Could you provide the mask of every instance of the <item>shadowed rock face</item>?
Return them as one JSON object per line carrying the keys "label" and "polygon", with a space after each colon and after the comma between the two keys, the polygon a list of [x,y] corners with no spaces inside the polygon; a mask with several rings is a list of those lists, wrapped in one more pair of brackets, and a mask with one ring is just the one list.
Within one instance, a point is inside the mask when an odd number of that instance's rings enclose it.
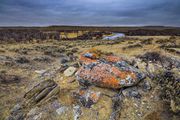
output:
{"label": "shadowed rock face", "polygon": [[132,66],[130,66],[127,62],[116,56],[110,55],[111,56],[106,55],[102,56],[97,54],[97,52],[95,51],[87,51],[87,52],[82,54],[80,60],[82,61],[83,65],[78,71],[76,74],[77,78],[77,80],[81,83],[85,85],[94,85],[102,87],[117,89],[124,87],[132,86],[136,84],[141,80],[145,78],[145,75],[142,73],[137,69]]}

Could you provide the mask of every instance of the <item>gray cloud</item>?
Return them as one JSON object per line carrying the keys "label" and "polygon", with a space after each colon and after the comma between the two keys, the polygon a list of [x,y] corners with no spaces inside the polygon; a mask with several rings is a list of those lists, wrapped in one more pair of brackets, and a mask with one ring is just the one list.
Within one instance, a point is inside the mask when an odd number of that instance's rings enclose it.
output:
{"label": "gray cloud", "polygon": [[117,25],[123,26],[130,25],[161,25],[176,26],[180,26],[180,17],[179,13],[180,9],[180,0],[152,0],[150,1],[144,0],[89,0],[0,0],[0,26],[15,26],[13,25],[22,26],[36,26],[59,25],[102,25],[106,26]]}

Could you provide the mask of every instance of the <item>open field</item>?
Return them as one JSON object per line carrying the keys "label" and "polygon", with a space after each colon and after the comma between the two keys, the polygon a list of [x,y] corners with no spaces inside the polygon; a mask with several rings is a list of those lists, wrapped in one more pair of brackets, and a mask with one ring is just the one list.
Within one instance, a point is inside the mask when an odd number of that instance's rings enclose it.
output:
{"label": "open field", "polygon": [[[126,36],[126,38],[122,38],[118,40],[111,41],[95,40],[57,41],[58,40],[31,41],[27,43],[8,43],[0,44],[0,116],[0,120],[3,120],[9,116],[12,109],[15,105],[23,103],[25,100],[23,96],[29,90],[38,83],[52,78],[60,87],[60,92],[57,96],[57,98],[53,104],[60,104],[60,108],[52,107],[50,103],[46,103],[30,106],[32,107],[23,109],[23,117],[29,120],[33,119],[42,120],[47,119],[60,120],[58,119],[69,120],[74,119],[78,116],[80,120],[108,120],[113,113],[114,109],[118,109],[116,115],[115,119],[128,120],[165,120],[168,118],[174,120],[180,119],[180,106],[179,102],[180,98],[179,94],[180,85],[179,81],[180,71],[180,37],[176,36]],[[137,67],[142,71],[146,73],[147,71],[147,62],[150,73],[153,77],[148,76],[136,86],[137,88],[130,87],[130,89],[136,89],[133,95],[126,96],[123,91],[124,97],[123,103],[118,108],[114,108],[114,96],[119,93],[119,90],[110,89],[93,86],[88,89],[94,91],[98,91],[102,93],[99,101],[90,108],[85,107],[77,102],[72,96],[73,93],[82,87],[76,79],[76,75],[68,76],[64,75],[62,68],[66,65],[65,69],[72,66],[78,69],[82,66],[79,64],[80,54],[89,49],[93,49],[101,51],[104,54],[112,54],[121,57],[131,64]],[[171,79],[164,83],[165,79],[159,75],[163,76],[164,71],[172,73]],[[76,106],[80,106],[80,110],[75,112]],[[153,56],[145,56],[147,53]],[[174,84],[174,79],[178,82]],[[62,110],[57,113],[57,109]],[[75,36],[73,33],[71,37]],[[157,55],[163,56],[161,58]]]}

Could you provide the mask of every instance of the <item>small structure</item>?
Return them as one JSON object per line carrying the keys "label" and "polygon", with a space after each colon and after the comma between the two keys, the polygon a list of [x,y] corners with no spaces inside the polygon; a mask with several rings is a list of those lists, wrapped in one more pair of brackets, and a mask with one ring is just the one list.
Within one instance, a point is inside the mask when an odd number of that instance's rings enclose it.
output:
{"label": "small structure", "polygon": [[119,38],[124,38],[125,36],[125,34],[123,33],[113,33],[113,35],[109,36],[107,36],[103,37],[103,40],[117,40]]}

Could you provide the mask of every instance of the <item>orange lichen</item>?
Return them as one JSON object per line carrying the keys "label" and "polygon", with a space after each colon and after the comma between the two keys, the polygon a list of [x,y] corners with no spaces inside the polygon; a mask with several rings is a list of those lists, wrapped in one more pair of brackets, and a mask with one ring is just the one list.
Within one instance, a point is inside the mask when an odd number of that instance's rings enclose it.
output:
{"label": "orange lichen", "polygon": [[88,58],[83,56],[82,54],[80,57],[80,61],[86,64],[92,63],[93,62],[97,62],[97,60],[95,59]]}
{"label": "orange lichen", "polygon": [[103,82],[104,86],[103,84],[104,87],[113,88],[120,88],[119,80],[114,77],[115,76],[109,75],[105,77],[102,82]]}
{"label": "orange lichen", "polygon": [[110,55],[112,56],[106,56],[105,59],[109,62],[116,62],[121,61],[123,60],[119,57],[115,56]]}
{"label": "orange lichen", "polygon": [[92,93],[90,94],[90,98],[93,102],[97,102],[99,99],[99,95],[96,94],[98,93]]}
{"label": "orange lichen", "polygon": [[111,69],[114,74],[118,77],[122,79],[126,79],[128,75],[129,76],[130,76],[134,79],[136,79],[136,76],[133,72],[129,71],[121,71],[116,67],[112,67]]}
{"label": "orange lichen", "polygon": [[[117,89],[126,86],[130,86],[137,83],[140,80],[144,78],[142,74],[139,71],[128,64],[123,59],[116,56],[102,54],[102,52],[95,50],[97,49],[92,49],[88,51],[87,51],[81,55],[80,59],[84,64],[83,63],[83,67],[80,68],[77,73],[78,79],[81,82],[91,84],[102,87],[111,88]],[[121,64],[122,61],[123,66],[116,64]],[[137,77],[137,74],[141,74],[139,75]]]}
{"label": "orange lichen", "polygon": [[89,90],[85,89],[81,89],[77,92],[75,93],[80,96],[82,97],[80,98],[85,98],[86,100],[89,99],[93,101],[95,103],[99,100],[100,94],[100,92],[96,92]]}
{"label": "orange lichen", "polygon": [[79,95],[81,96],[85,94],[85,91],[83,90],[79,90]]}

